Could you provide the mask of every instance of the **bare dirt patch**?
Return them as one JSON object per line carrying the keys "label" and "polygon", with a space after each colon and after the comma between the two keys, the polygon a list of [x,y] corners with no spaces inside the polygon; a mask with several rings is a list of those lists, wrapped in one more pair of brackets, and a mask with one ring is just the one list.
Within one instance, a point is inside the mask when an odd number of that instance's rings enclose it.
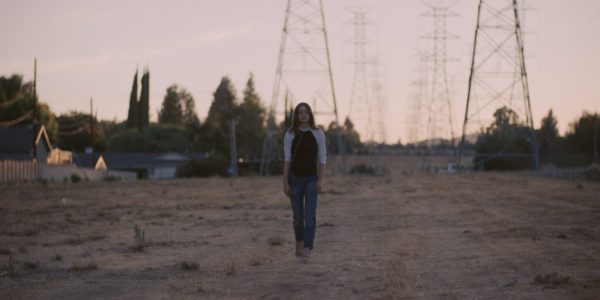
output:
{"label": "bare dirt patch", "polygon": [[[419,171],[419,159],[408,157],[377,157],[374,164],[387,170],[381,174],[328,174],[318,206],[315,248],[309,260],[295,257],[290,205],[283,194],[280,177],[217,178],[127,182],[84,182],[66,185],[36,185],[20,184],[0,187],[0,299],[167,299],[307,299],[530,299],[600,299],[600,185],[593,182],[546,178],[529,173],[424,173]],[[364,163],[366,158],[352,158],[351,163]]]}

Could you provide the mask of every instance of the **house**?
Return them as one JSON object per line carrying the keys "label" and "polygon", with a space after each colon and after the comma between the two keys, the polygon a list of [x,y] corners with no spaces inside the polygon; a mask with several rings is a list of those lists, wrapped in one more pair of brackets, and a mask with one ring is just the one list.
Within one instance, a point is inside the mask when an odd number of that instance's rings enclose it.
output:
{"label": "house", "polygon": [[[182,154],[173,152],[163,153],[136,153],[114,152],[104,152],[100,157],[104,165],[110,170],[131,171],[136,172],[138,178],[161,179],[171,179],[176,177],[177,169],[193,159],[200,160],[205,158],[205,153],[200,153]],[[87,153],[78,153],[73,156],[74,163],[81,167],[91,167],[91,154]]]}
{"label": "house", "polygon": [[60,148],[53,148],[50,153],[47,159],[47,163],[49,164],[60,165],[70,165],[73,163],[72,159],[72,152],[59,149]]}
{"label": "house", "polygon": [[177,168],[186,164],[191,158],[187,156],[180,154],[170,152],[172,153],[167,153],[154,157],[152,161],[152,165],[149,171],[149,178],[154,178],[158,179],[165,178],[175,178],[176,176]]}
{"label": "house", "polygon": [[38,163],[48,163],[48,158],[53,149],[44,126],[40,125],[34,139],[34,131],[33,125],[29,125],[5,127],[0,127],[0,160],[27,161],[34,161],[34,141],[35,139],[35,157]]}
{"label": "house", "polygon": [[[44,126],[40,126],[34,138],[33,125],[24,126],[0,127],[0,182],[45,180],[56,181],[63,180],[77,176],[86,180],[101,180],[108,177],[132,180],[136,178],[136,173],[109,170],[102,156],[97,157],[96,162],[92,165],[91,153],[86,157],[78,157],[69,151],[65,151],[52,147]],[[37,157],[34,157],[34,139],[35,141],[35,152]]]}
{"label": "house", "polygon": [[81,168],[85,168],[97,170],[107,170],[108,168],[107,164],[105,162],[104,158],[102,154],[96,155],[96,161],[97,162],[93,163],[92,158],[92,154],[90,153],[80,154],[74,153],[72,158],[74,164]]}

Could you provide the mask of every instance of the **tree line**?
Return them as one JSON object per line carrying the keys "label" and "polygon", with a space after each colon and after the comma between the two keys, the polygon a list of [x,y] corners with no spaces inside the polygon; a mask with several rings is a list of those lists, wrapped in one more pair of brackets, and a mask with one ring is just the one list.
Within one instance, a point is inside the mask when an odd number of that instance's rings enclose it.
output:
{"label": "tree line", "polygon": [[[149,119],[149,108],[150,72],[145,70],[141,78],[141,91],[138,98],[138,72],[135,73],[130,94],[127,119],[123,121],[113,120],[99,120],[93,114],[77,111],[69,111],[56,116],[46,104],[38,102],[37,120],[46,127],[53,145],[65,150],[81,152],[92,146],[97,153],[108,151],[117,152],[177,152],[181,153],[204,152],[215,160],[222,161],[229,157],[228,123],[232,121],[236,124],[236,141],[238,161],[256,163],[261,159],[263,140],[267,132],[268,114],[255,88],[254,76],[250,74],[240,98],[230,78],[226,76],[222,77],[212,96],[212,101],[206,119],[201,121],[196,113],[194,96],[185,88],[175,84],[167,88],[161,105],[157,112],[157,123],[152,123]],[[9,77],[0,77],[0,122],[14,120],[26,114],[33,107],[33,83],[23,83],[22,75],[13,75]],[[336,133],[345,134],[346,151],[351,153],[361,145],[360,138],[351,121],[347,119],[343,126],[338,129],[334,122],[324,129],[332,153],[337,153]],[[284,120],[277,124],[276,142],[281,144],[284,131],[291,126],[291,107]],[[11,125],[30,124],[32,118],[28,118]],[[92,139],[91,120],[94,124],[94,145],[90,145]],[[8,102],[13,99],[22,99],[14,103]]]}
{"label": "tree line", "polygon": [[[267,124],[275,121],[270,119],[255,88],[254,77],[250,74],[240,98],[231,80],[226,76],[222,77],[212,96],[212,102],[206,118],[202,122],[196,114],[195,100],[188,90],[176,84],[167,87],[161,106],[157,111],[157,123],[149,121],[149,108],[150,71],[144,70],[141,80],[141,91],[138,98],[138,72],[135,73],[130,96],[127,120],[100,120],[86,112],[70,111],[56,116],[47,104],[37,100],[37,121],[45,126],[53,145],[65,150],[81,152],[92,145],[90,120],[94,123],[94,150],[98,153],[107,151],[120,152],[166,152],[171,151],[183,153],[204,152],[221,162],[226,161],[229,156],[228,123],[232,120],[236,123],[236,141],[238,160],[245,162],[257,162],[261,157],[263,139],[267,131]],[[552,109],[543,119],[539,128],[534,131],[542,164],[551,164],[561,167],[586,165],[597,159],[593,152],[598,152],[600,116],[596,113],[585,112],[577,119],[571,122],[565,134],[561,137],[557,128],[558,121]],[[475,150],[475,163],[480,164],[486,169],[512,169],[529,168],[531,164],[527,158],[501,158],[489,159],[485,155],[501,149],[506,153],[531,153],[530,133],[528,128],[514,111],[504,107],[497,110],[494,116],[495,121],[481,131],[475,144],[470,146]],[[21,75],[0,76],[0,126],[31,124],[31,113],[33,109],[33,82],[24,82]],[[329,154],[339,154],[337,136],[341,135],[346,154],[364,153],[365,148],[351,120],[347,119],[338,127],[334,121],[321,129],[325,131]],[[275,143],[281,144],[284,132],[290,126],[292,110],[290,106],[285,119],[276,125]]]}
{"label": "tree line", "polygon": [[[600,115],[596,113],[583,112],[582,116],[569,124],[568,129],[564,135],[560,135],[557,127],[558,121],[552,109],[542,118],[540,127],[536,129],[533,137],[529,128],[514,111],[506,107],[502,107],[494,112],[494,121],[486,128],[481,131],[474,146],[475,151],[474,164],[486,170],[511,170],[531,168],[532,164],[531,157],[523,156],[519,157],[518,154],[525,154],[532,153],[532,145],[537,145],[540,163],[547,166],[552,165],[558,167],[575,167],[586,166],[594,162],[598,163],[598,158]],[[490,155],[499,152],[510,155],[490,158]]]}

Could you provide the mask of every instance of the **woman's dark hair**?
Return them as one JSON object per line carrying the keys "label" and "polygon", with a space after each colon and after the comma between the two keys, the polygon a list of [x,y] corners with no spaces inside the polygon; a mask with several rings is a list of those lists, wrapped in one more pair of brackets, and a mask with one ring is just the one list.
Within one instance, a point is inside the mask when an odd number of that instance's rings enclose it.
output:
{"label": "woman's dark hair", "polygon": [[302,102],[297,105],[293,111],[293,116],[291,129],[290,127],[289,131],[295,133],[296,133],[300,124],[299,117],[298,118],[299,107],[304,106],[308,113],[310,118],[309,119],[309,126],[314,129],[315,128],[315,122],[313,113],[311,108],[307,103],[303,102]]}

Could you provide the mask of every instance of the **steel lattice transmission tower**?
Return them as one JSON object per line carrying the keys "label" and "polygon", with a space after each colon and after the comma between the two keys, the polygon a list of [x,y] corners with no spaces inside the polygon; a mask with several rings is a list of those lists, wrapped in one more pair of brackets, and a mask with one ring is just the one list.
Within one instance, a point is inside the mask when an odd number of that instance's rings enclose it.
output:
{"label": "steel lattice transmission tower", "polygon": [[353,45],[354,54],[351,62],[354,68],[351,93],[350,97],[348,115],[357,128],[361,128],[363,140],[369,142],[385,142],[386,135],[385,124],[385,88],[382,84],[380,66],[380,61],[372,47],[372,43],[367,36],[367,26],[372,24],[368,18],[367,13],[372,9],[364,7],[358,6],[348,9],[353,15],[352,23],[354,31],[354,35],[351,41]]}
{"label": "steel lattice transmission tower", "polygon": [[380,68],[381,64],[379,58],[375,58],[374,62],[373,62],[372,79],[373,84],[372,89],[373,93],[372,94],[376,102],[376,108],[374,126],[374,140],[382,143],[386,143],[386,113],[387,95],[387,91],[386,86],[381,82],[385,82],[385,74],[381,72]]}
{"label": "steel lattice transmission tower", "polygon": [[354,55],[352,62],[354,69],[348,116],[354,123],[356,128],[361,128],[364,135],[364,140],[369,141],[373,141],[374,136],[373,119],[373,114],[372,109],[375,108],[368,82],[367,65],[372,63],[367,54],[367,47],[368,41],[366,35],[366,31],[367,19],[366,15],[367,11],[363,8],[357,8],[349,9],[353,15],[354,36],[352,40],[354,47]]}
{"label": "steel lattice transmission tower", "polygon": [[447,68],[448,62],[457,61],[448,55],[447,46],[449,40],[458,38],[454,35],[447,32],[447,22],[449,17],[455,17],[459,15],[452,11],[450,1],[444,0],[430,0],[422,3],[429,9],[422,16],[433,18],[433,24],[432,31],[423,37],[430,41],[428,50],[424,60],[428,70],[428,80],[427,95],[425,107],[427,116],[427,127],[426,136],[428,143],[427,147],[430,154],[432,154],[434,140],[438,140],[449,139],[453,152],[453,160],[456,156],[455,147],[455,136],[453,120],[452,103],[449,89]]}
{"label": "steel lattice transmission tower", "polygon": [[410,82],[410,93],[408,96],[410,100],[409,110],[407,110],[407,119],[408,123],[406,125],[407,130],[408,142],[416,144],[423,141],[425,139],[423,131],[426,126],[423,121],[422,115],[425,109],[425,104],[428,100],[427,95],[428,79],[426,67],[426,55],[424,51],[420,50],[413,55],[414,59],[414,66],[411,70],[415,79]]}
{"label": "steel lattice transmission tower", "polygon": [[[271,105],[269,110],[268,131],[263,143],[260,173],[264,175],[269,172],[269,166],[277,159],[281,159],[282,155],[281,146],[277,143],[275,138],[278,133],[277,117],[286,114],[291,103],[307,102],[312,106],[313,112],[318,115],[317,122],[326,125],[333,121],[338,128],[339,122],[329,48],[322,0],[288,0],[287,5],[272,97]],[[337,145],[343,158],[344,151],[341,136],[337,137]]]}
{"label": "steel lattice transmission tower", "polygon": [[496,149],[494,153],[489,154],[488,158],[515,156],[531,156],[533,168],[537,168],[539,164],[537,142],[535,137],[525,59],[521,22],[519,15],[519,8],[516,0],[480,0],[478,8],[477,24],[475,32],[467,97],[458,162],[460,164],[464,151],[467,135],[473,135],[492,123],[494,113],[498,108],[505,107],[515,112],[518,117],[523,118],[529,130],[529,140],[531,153],[513,154],[509,155],[503,152],[509,147],[511,142]]}

